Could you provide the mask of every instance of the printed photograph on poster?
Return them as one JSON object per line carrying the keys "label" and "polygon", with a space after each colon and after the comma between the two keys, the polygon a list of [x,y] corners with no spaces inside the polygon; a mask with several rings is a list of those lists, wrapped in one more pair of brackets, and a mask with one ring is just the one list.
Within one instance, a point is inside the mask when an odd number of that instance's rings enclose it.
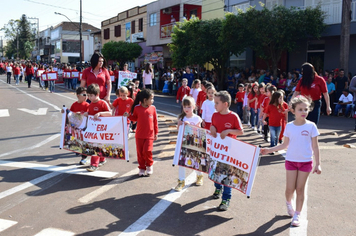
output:
{"label": "printed photograph on poster", "polygon": [[74,78],[79,78],[79,72],[78,71],[74,71],[72,72],[71,73],[71,77]]}
{"label": "printed photograph on poster", "polygon": [[118,159],[126,159],[125,154],[125,137],[127,136],[123,131],[124,126],[122,117],[117,117],[116,119],[113,117],[103,117],[97,120],[94,120],[93,116],[86,117],[81,114],[69,112],[66,114],[63,142],[63,149],[89,156],[95,155],[103,157]]}
{"label": "printed photograph on poster", "polygon": [[178,163],[178,165],[189,168],[199,171],[203,172],[208,173],[208,167],[211,160],[209,155],[204,152],[192,150],[193,149],[182,148],[181,151]]}
{"label": "printed photograph on poster", "polygon": [[184,133],[183,138],[182,147],[194,150],[204,152],[205,154],[206,150],[206,130],[195,126],[190,126],[186,125],[184,129]]}
{"label": "printed photograph on poster", "polygon": [[47,72],[47,80],[51,81],[52,80],[57,80],[58,78],[57,72]]}
{"label": "printed photograph on poster", "polygon": [[137,78],[137,73],[123,71],[119,71],[118,86],[119,89],[122,86],[127,86],[129,82],[136,78]]}
{"label": "printed photograph on poster", "polygon": [[47,74],[46,73],[42,73],[41,77],[42,81],[47,81]]}

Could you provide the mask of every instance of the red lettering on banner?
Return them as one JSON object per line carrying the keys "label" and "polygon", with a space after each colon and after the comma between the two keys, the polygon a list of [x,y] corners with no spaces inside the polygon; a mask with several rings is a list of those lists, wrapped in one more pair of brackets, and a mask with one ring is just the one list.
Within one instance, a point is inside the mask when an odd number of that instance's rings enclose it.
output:
{"label": "red lettering on banner", "polygon": [[90,132],[86,132],[84,135],[85,138],[90,139],[98,139],[97,134],[97,133]]}
{"label": "red lettering on banner", "polygon": [[207,144],[211,145],[209,144],[211,144],[211,139],[207,139]]}
{"label": "red lettering on banner", "polygon": [[97,131],[106,131],[107,129],[107,125],[99,124],[97,126]]}
{"label": "red lettering on banner", "polygon": [[215,143],[214,144],[214,148],[220,150],[218,149],[223,150],[225,150],[225,152],[228,152],[228,146],[224,146],[223,144]]}
{"label": "red lettering on banner", "polygon": [[242,162],[230,156],[218,153],[218,152],[211,150],[208,146],[207,149],[207,153],[211,154],[209,155],[217,159],[221,159],[223,162],[226,157],[226,159],[225,161],[239,167],[245,169],[246,171],[249,167],[248,164]]}
{"label": "red lettering on banner", "polygon": [[100,136],[102,140],[114,140],[113,135],[113,133],[100,133]]}

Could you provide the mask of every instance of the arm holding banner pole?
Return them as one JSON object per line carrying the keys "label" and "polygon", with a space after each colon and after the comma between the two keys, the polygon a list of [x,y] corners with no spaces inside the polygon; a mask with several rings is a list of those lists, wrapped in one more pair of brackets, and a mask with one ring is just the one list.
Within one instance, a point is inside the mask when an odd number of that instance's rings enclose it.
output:
{"label": "arm holding banner pole", "polygon": [[174,157],[172,166],[178,165],[178,162],[180,154],[182,142],[181,141],[183,137],[184,133],[184,129],[185,125],[183,124],[184,125],[180,125],[178,134],[177,139]]}
{"label": "arm holding banner pole", "polygon": [[257,168],[258,168],[261,156],[260,153],[260,148],[258,147],[256,147],[253,163],[253,167],[252,167],[250,176],[253,177],[249,179],[249,183],[247,187],[247,191],[246,192],[247,198],[250,198],[251,193],[254,182],[256,176]]}
{"label": "arm holding banner pole", "polygon": [[126,116],[122,116],[122,120],[124,136],[124,140],[125,154],[125,159],[128,163],[129,161],[129,156],[128,139],[128,135],[127,122],[127,118]]}
{"label": "arm holding banner pole", "polygon": [[60,145],[60,149],[63,149],[64,139],[64,135],[66,122],[66,118],[67,114],[65,105],[63,105],[62,111],[65,111],[62,114],[62,123],[61,130],[60,143],[59,147]]}

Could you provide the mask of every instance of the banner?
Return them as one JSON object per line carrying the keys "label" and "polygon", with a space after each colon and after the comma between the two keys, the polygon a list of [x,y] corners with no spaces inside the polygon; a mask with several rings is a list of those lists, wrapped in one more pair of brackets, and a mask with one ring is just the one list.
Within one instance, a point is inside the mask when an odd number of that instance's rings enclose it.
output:
{"label": "banner", "polygon": [[48,81],[57,80],[58,79],[58,75],[57,72],[48,72],[46,73],[47,79]]}
{"label": "banner", "polygon": [[259,161],[259,148],[255,146],[232,138],[227,136],[225,139],[221,139],[219,133],[215,139],[208,130],[190,125],[180,125],[173,163],[173,165],[177,165],[203,172],[208,174],[208,178],[214,182],[236,189],[249,197],[251,193],[252,188]]}
{"label": "banner", "polygon": [[123,71],[119,71],[118,86],[119,89],[121,86],[125,86],[131,81],[136,78],[137,78],[137,73]]}
{"label": "banner", "polygon": [[71,77],[71,72],[63,72],[63,78],[70,79]]}
{"label": "banner", "polygon": [[82,79],[83,72],[80,72],[79,75],[79,80],[83,80]]}
{"label": "banner", "polygon": [[38,77],[42,78],[42,74],[46,71],[44,70],[39,70],[41,69],[37,70],[37,77]]}
{"label": "banner", "polygon": [[62,122],[60,148],[70,151],[89,156],[97,156],[118,159],[124,159],[129,160],[128,141],[127,118],[122,116],[108,117],[100,117],[96,120],[94,120],[94,116],[90,116],[86,117],[81,114],[70,112],[63,112]]}
{"label": "banner", "polygon": [[110,78],[112,82],[115,82],[115,76],[114,75],[110,75]]}
{"label": "banner", "polygon": [[79,73],[81,73],[77,71],[73,71],[72,73],[71,71],[71,78],[79,78]]}

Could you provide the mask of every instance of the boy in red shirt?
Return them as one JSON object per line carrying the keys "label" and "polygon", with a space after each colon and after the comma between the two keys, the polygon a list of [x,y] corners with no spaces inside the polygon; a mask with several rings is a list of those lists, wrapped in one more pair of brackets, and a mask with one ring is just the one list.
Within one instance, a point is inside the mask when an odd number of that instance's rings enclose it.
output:
{"label": "boy in red shirt", "polygon": [[[133,99],[128,97],[128,91],[127,87],[123,86],[116,90],[117,99],[112,103],[112,115],[115,116],[123,116],[125,112],[129,113],[133,104]],[[130,122],[131,121],[127,120],[128,128],[129,131],[129,126]]]}
{"label": "boy in red shirt", "polygon": [[[106,101],[100,99],[99,94],[100,96],[100,89],[98,84],[92,84],[88,86],[87,90],[88,98],[91,102],[88,107],[88,112],[84,115],[90,115],[94,116],[94,119],[99,119],[97,118],[101,116],[104,117],[111,116],[111,113],[110,108]],[[105,158],[106,157],[92,156],[91,159],[91,164],[89,168],[87,168],[87,171],[92,172],[97,170],[99,166],[103,165],[107,162]]]}
{"label": "boy in red shirt", "polygon": [[243,117],[243,105],[245,93],[244,89],[244,85],[243,84],[239,84],[238,87],[238,92],[236,94],[235,101],[234,101],[237,106],[237,114],[238,114],[240,119],[244,118]]}
{"label": "boy in red shirt", "polygon": [[184,78],[182,81],[182,85],[178,90],[176,98],[177,102],[178,103],[184,99],[182,98],[186,95],[189,96],[190,92],[190,88],[186,85],[188,84],[188,80]]}
{"label": "boy in red shirt", "polygon": [[[220,133],[220,136],[223,140],[227,136],[237,139],[236,138],[237,135],[243,135],[243,128],[239,116],[235,113],[229,110],[231,103],[231,98],[230,94],[226,91],[221,91],[216,93],[214,98],[215,104],[215,108],[217,112],[214,113],[212,117],[212,123],[210,129],[211,134],[213,137],[217,137],[217,133]],[[222,194],[222,201],[218,208],[219,210],[224,211],[228,209],[231,197],[231,188],[224,186],[224,190],[222,192],[222,184],[214,183],[216,188],[213,197],[217,200]]]}

